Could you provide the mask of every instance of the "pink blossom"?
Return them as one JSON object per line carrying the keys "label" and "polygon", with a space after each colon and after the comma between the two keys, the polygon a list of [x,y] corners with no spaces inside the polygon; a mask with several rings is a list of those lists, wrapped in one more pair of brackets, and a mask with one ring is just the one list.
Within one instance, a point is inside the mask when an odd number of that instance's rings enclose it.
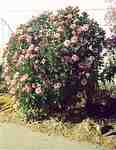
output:
{"label": "pink blossom", "polygon": [[20,55],[19,60],[19,62],[23,61],[25,57],[24,55]]}
{"label": "pink blossom", "polygon": [[20,63],[18,62],[16,65],[17,68],[20,67]]}
{"label": "pink blossom", "polygon": [[27,43],[31,43],[32,39],[32,37],[28,35],[27,34],[26,39]]}
{"label": "pink blossom", "polygon": [[49,17],[50,21],[54,21],[55,20],[55,16],[54,15],[50,15]]}
{"label": "pink blossom", "polygon": [[30,54],[30,59],[34,58],[36,55],[34,54]]}
{"label": "pink blossom", "polygon": [[55,33],[54,36],[55,38],[59,38],[60,37],[60,33]]}
{"label": "pink blossom", "polygon": [[89,27],[86,23],[86,25],[83,25],[81,28],[82,31],[86,31],[90,28]]}
{"label": "pink blossom", "polygon": [[71,39],[71,43],[77,43],[78,39],[77,36],[73,36]]}
{"label": "pink blossom", "polygon": [[75,36],[76,36],[76,31],[72,31],[72,35]]}
{"label": "pink blossom", "polygon": [[73,56],[72,54],[72,59],[74,62],[79,61],[79,56],[78,56],[74,54]]}
{"label": "pink blossom", "polygon": [[65,61],[67,62],[71,62],[71,57],[69,56],[64,56]]}
{"label": "pink blossom", "polygon": [[63,32],[64,31],[62,26],[59,26],[57,29],[58,32]]}
{"label": "pink blossom", "polygon": [[34,49],[34,44],[31,44],[28,49],[29,51],[33,51]]}
{"label": "pink blossom", "polygon": [[23,87],[23,91],[28,92],[26,93],[32,92],[32,88],[31,85],[26,84],[24,88]]}
{"label": "pink blossom", "polygon": [[15,92],[16,89],[13,87],[12,87],[9,92],[11,93],[9,94],[15,94],[16,90]]}
{"label": "pink blossom", "polygon": [[25,56],[25,60],[26,59],[30,58],[31,53],[30,55],[28,52]]}
{"label": "pink blossom", "polygon": [[91,68],[91,65],[89,64],[84,64],[80,63],[79,65],[78,63],[79,68],[83,70],[87,70]]}
{"label": "pink blossom", "polygon": [[5,67],[4,72],[7,73],[9,69],[9,67]]}
{"label": "pink blossom", "polygon": [[77,28],[76,27],[76,24],[71,24],[70,28],[73,29]]}
{"label": "pink blossom", "polygon": [[17,81],[15,80],[11,80],[11,86],[14,86],[15,85]]}
{"label": "pink blossom", "polygon": [[71,42],[69,41],[71,40],[65,40],[64,42],[64,46],[67,47],[69,47]]}
{"label": "pink blossom", "polygon": [[28,79],[29,75],[28,77],[28,74],[25,74],[21,76],[20,81],[22,82]]}
{"label": "pink blossom", "polygon": [[35,88],[37,87],[35,83],[32,83],[32,88],[36,89]]}

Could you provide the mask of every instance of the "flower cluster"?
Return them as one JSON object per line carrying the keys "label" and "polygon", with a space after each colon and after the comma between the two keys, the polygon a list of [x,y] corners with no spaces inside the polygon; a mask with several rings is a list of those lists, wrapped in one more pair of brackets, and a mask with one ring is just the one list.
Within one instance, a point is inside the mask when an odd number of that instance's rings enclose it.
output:
{"label": "flower cluster", "polygon": [[77,8],[69,7],[64,10],[58,10],[55,14],[50,12],[42,14],[38,17],[33,19],[28,23],[17,28],[16,33],[13,33],[10,39],[6,50],[4,56],[6,58],[6,62],[4,71],[4,75],[7,82],[10,86],[9,90],[14,94],[19,97],[21,105],[26,111],[30,109],[40,109],[41,101],[44,101],[45,106],[46,102],[51,103],[57,102],[63,100],[67,106],[69,100],[71,100],[73,96],[79,100],[78,93],[84,94],[84,98],[87,98],[86,90],[93,77],[93,74],[98,72],[97,71],[100,58],[100,53],[102,52],[104,39],[104,31],[100,28],[98,24],[92,20],[90,20],[88,16],[85,12],[80,15],[78,7]]}

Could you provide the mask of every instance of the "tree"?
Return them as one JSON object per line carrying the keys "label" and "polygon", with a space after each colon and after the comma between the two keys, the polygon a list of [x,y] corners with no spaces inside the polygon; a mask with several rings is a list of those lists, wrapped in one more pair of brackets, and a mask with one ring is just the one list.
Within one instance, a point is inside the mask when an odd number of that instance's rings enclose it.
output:
{"label": "tree", "polygon": [[101,54],[104,47],[105,38],[105,34],[104,30],[100,27],[98,23],[92,19],[90,19],[86,12],[80,13],[78,7],[68,7],[68,8],[59,10],[55,15],[53,12],[46,12],[35,18],[26,24],[20,26],[17,30],[15,34],[13,34],[9,41],[8,46],[4,55],[7,61],[5,65],[4,75],[8,84],[10,93],[15,95],[19,100],[20,106],[24,113],[30,112],[36,115],[44,114],[48,114],[52,110],[56,111],[61,108],[66,112],[70,113],[74,107],[79,112],[79,108],[83,108],[86,104],[91,101],[92,97],[92,93],[94,93],[97,85],[98,76],[99,68],[103,65]]}

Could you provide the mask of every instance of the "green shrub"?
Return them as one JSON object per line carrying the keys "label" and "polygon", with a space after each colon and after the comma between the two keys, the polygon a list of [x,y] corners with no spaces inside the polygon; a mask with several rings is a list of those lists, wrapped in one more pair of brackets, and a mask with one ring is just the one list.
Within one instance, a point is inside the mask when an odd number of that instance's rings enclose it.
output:
{"label": "green shrub", "polygon": [[102,59],[100,55],[104,46],[104,31],[100,28],[98,23],[93,20],[89,19],[89,18],[86,12],[80,13],[78,7],[75,8],[69,7],[64,10],[60,10],[55,13],[51,12],[46,12],[42,14],[38,17],[33,19],[25,25],[21,25],[17,28],[16,33],[13,33],[9,41],[7,49],[5,50],[4,57],[6,59],[6,63],[4,65],[4,75],[9,88],[9,92],[14,95],[16,95],[19,100],[20,106],[24,113],[29,113],[36,116],[45,115],[45,116],[51,112],[57,112],[61,108],[65,111],[70,110],[74,107],[84,107],[86,100],[90,95],[90,93],[94,90],[98,76],[98,69],[102,64]]}

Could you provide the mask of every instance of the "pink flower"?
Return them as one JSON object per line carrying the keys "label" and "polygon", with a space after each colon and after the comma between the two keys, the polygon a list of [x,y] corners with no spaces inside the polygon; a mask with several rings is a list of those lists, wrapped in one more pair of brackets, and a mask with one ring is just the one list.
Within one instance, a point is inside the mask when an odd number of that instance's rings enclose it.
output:
{"label": "pink flower", "polygon": [[69,56],[64,56],[64,60],[67,62],[71,62],[71,57]]}
{"label": "pink flower", "polygon": [[21,76],[20,81],[22,82],[28,79],[29,75],[28,77],[28,74],[25,74]]}
{"label": "pink flower", "polygon": [[34,46],[35,45],[31,44],[28,49],[29,51],[33,51],[34,50]]}
{"label": "pink flower", "polygon": [[34,54],[30,54],[30,59],[34,58],[36,55]]}
{"label": "pink flower", "polygon": [[67,47],[69,47],[71,43],[70,40],[65,40],[64,42],[64,46]]}
{"label": "pink flower", "polygon": [[11,86],[14,86],[15,85],[17,81],[15,80],[11,80]]}
{"label": "pink flower", "polygon": [[78,39],[77,36],[73,36],[71,39],[71,43],[75,43],[73,44],[77,43]]}
{"label": "pink flower", "polygon": [[55,20],[55,16],[54,15],[50,15],[49,17],[50,21],[54,21]]}
{"label": "pink flower", "polygon": [[24,88],[23,87],[23,91],[28,92],[26,93],[32,92],[32,88],[31,85],[26,84]]}
{"label": "pink flower", "polygon": [[86,23],[86,25],[84,25],[81,27],[82,31],[86,31],[90,28],[89,27]]}
{"label": "pink flower", "polygon": [[76,36],[76,31],[72,31],[72,35],[75,36]]}
{"label": "pink flower", "polygon": [[23,49],[22,52],[23,55],[27,54],[26,53],[26,49]]}
{"label": "pink flower", "polygon": [[14,95],[16,91],[14,90],[17,90],[13,87],[12,87],[9,92],[11,92],[9,93]]}
{"label": "pink flower", "polygon": [[9,69],[8,65],[6,68],[5,66],[4,72],[7,73]]}
{"label": "pink flower", "polygon": [[55,38],[59,38],[60,37],[60,33],[55,33],[54,36]]}
{"label": "pink flower", "polygon": [[70,28],[73,29],[77,28],[76,27],[76,24],[71,24]]}
{"label": "pink flower", "polygon": [[19,60],[19,62],[23,61],[25,57],[24,55],[20,55]]}
{"label": "pink flower", "polygon": [[27,43],[31,43],[32,39],[32,37],[28,35],[27,34],[26,39]]}
{"label": "pink flower", "polygon": [[79,65],[78,63],[79,68],[83,70],[87,70],[91,68],[91,65],[89,64],[84,64],[80,63]]}
{"label": "pink flower", "polygon": [[78,56],[74,54],[73,56],[72,54],[72,59],[74,62],[79,61],[79,56]]}
{"label": "pink flower", "polygon": [[59,26],[57,29],[58,32],[63,32],[64,31],[62,26]]}
{"label": "pink flower", "polygon": [[16,65],[17,68],[20,67],[20,63],[18,62]]}
{"label": "pink flower", "polygon": [[30,55],[28,52],[25,56],[25,60],[26,59],[30,58],[31,53]]}
{"label": "pink flower", "polygon": [[32,88],[36,89],[35,88],[37,87],[35,83],[32,83]]}

